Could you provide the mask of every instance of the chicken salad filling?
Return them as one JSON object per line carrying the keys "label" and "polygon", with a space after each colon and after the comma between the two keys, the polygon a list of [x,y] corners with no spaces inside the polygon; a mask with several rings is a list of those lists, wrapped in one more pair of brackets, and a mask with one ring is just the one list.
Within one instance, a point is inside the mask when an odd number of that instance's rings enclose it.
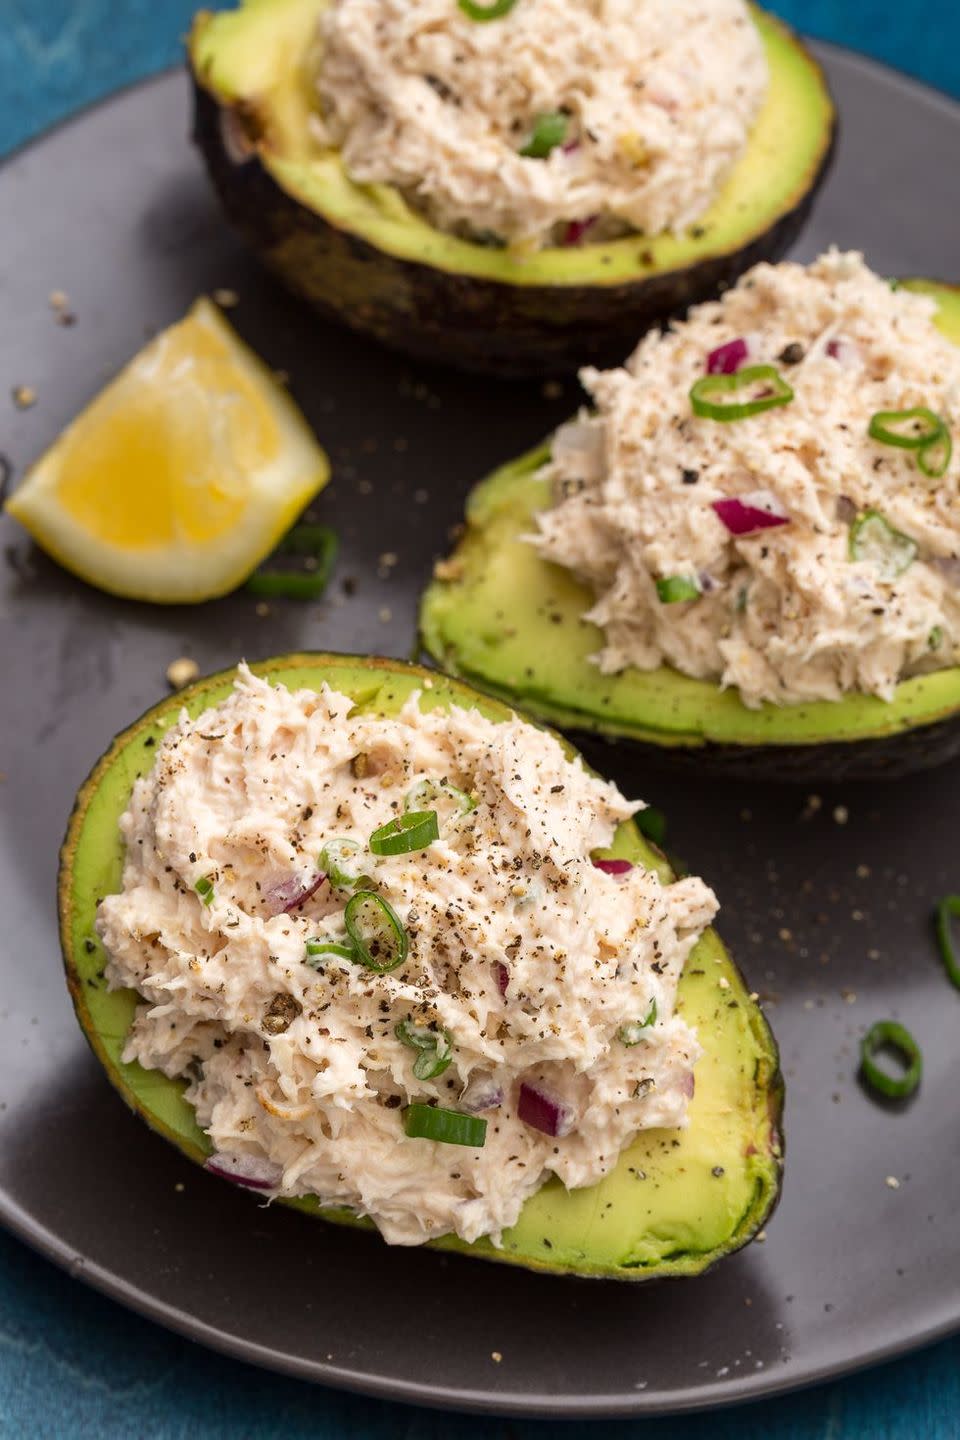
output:
{"label": "chicken salad filling", "polygon": [[440,230],[523,251],[604,240],[629,232],[651,235],[692,226],[708,209],[743,150],[766,94],[769,76],[764,47],[745,0],[520,0],[490,8],[455,0],[337,0],[323,13],[315,63],[318,110],[312,119],[317,140],[340,150],[348,173],[357,183],[393,185]]}
{"label": "chicken salad filling", "polygon": [[694,876],[667,885],[643,866],[595,859],[639,806],[568,758],[555,738],[516,718],[496,724],[472,709],[434,709],[417,693],[393,717],[367,713],[344,694],[272,687],[242,667],[232,696],[192,721],[185,714],[160,744],[152,771],[137,781],[121,826],[126,848],[122,890],[100,902],[97,926],[107,952],[109,985],[135,988],[142,998],[123,1058],[189,1081],[186,1094],[215,1149],[210,1168],[273,1195],[314,1195],[372,1218],[389,1242],[413,1245],[446,1233],[498,1239],[551,1174],[571,1188],[593,1184],[614,1168],[621,1150],[643,1128],[683,1126],[699,1050],[696,1036],[675,1011],[677,985],[687,956],[718,908],[712,892]]}
{"label": "chicken salad filling", "polygon": [[547,472],[556,498],[530,539],[543,557],[574,572],[595,597],[587,616],[603,631],[603,647],[594,659],[604,673],[671,666],[685,674],[737,689],[746,706],[837,699],[854,690],[890,699],[903,678],[956,664],[960,647],[960,511],[952,437],[960,423],[960,351],[934,326],[935,301],[892,285],[869,270],[859,254],[832,251],[807,268],[793,263],[757,266],[720,300],[693,308],[685,320],[644,338],[624,368],[584,371],[581,378],[596,407],[556,433]]}

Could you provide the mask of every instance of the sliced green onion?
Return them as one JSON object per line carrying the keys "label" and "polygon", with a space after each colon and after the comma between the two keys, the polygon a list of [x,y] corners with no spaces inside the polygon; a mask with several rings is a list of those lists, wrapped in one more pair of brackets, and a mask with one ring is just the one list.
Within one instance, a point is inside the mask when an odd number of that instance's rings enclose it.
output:
{"label": "sliced green onion", "polygon": [[661,603],[668,604],[688,601],[698,599],[701,593],[698,581],[693,578],[681,576],[670,576],[656,580],[657,595]]}
{"label": "sliced green onion", "polygon": [[643,1031],[655,1024],[657,1019],[657,1003],[655,997],[650,1003],[647,1013],[642,1021],[627,1022],[619,1027],[618,1038],[624,1045],[631,1047],[637,1044],[644,1038]]}
{"label": "sliced green onion", "polygon": [[299,571],[275,569],[258,570],[247,579],[245,589],[250,593],[263,599],[284,598],[310,601],[319,598],[326,588],[337,556],[338,542],[335,533],[326,526],[301,525],[293,528],[280,542],[275,553],[309,557],[316,561],[315,568]]}
{"label": "sliced green onion", "polygon": [[731,374],[705,375],[695,382],[689,393],[690,402],[695,415],[725,422],[737,421],[789,403],[794,397],[794,391],[772,365],[755,365],[745,367]]}
{"label": "sliced green onion", "polygon": [[347,903],[344,913],[344,924],[355,949],[352,957],[357,963],[377,973],[392,971],[402,964],[408,953],[408,936],[399,918],[387,901],[377,894],[364,890],[354,894]]}
{"label": "sliced green onion", "polygon": [[899,411],[881,411],[873,415],[868,426],[868,436],[881,443],[910,450],[919,450],[937,439],[945,427],[942,419],[925,406]]}
{"label": "sliced green onion", "polygon": [[489,21],[501,18],[508,14],[516,4],[516,0],[492,0],[492,3],[486,4],[477,3],[477,0],[458,0],[459,6],[465,15],[472,20],[479,22]]}
{"label": "sliced green onion", "polygon": [[636,825],[640,832],[658,846],[662,846],[666,836],[666,818],[662,811],[653,806],[647,806],[636,814],[634,818]]}
{"label": "sliced green onion", "polygon": [[445,797],[454,802],[461,814],[467,814],[476,808],[477,803],[470,794],[454,786],[446,780],[437,781],[425,778],[412,787],[405,797],[405,808],[408,812],[430,808],[431,803]]}
{"label": "sliced green onion", "polygon": [[195,882],[194,889],[201,899],[204,905],[210,906],[214,898],[214,886],[210,877],[204,876],[199,879]]}
{"label": "sliced green onion", "polygon": [[344,862],[347,857],[361,851],[362,847],[357,841],[344,837],[330,840],[324,846],[318,859],[318,866],[326,875],[331,885],[340,888],[353,888],[361,877],[360,872],[352,870]]}
{"label": "sliced green onion", "polygon": [[436,810],[409,811],[380,827],[370,836],[369,847],[372,853],[379,856],[391,856],[421,851],[439,838],[439,826]]}
{"label": "sliced green onion", "polygon": [[411,1138],[421,1138],[478,1149],[484,1147],[487,1127],[487,1121],[479,1117],[423,1103],[413,1103],[406,1108],[404,1116],[404,1127],[406,1135]]}
{"label": "sliced green onion", "polygon": [[340,958],[352,961],[356,961],[356,954],[352,946],[330,941],[308,940],[305,945],[306,958],[305,962],[315,969],[320,969],[322,962],[322,958],[327,955],[334,955]]}
{"label": "sliced green onion", "polygon": [[948,978],[955,987],[960,989],[960,963],[955,946],[952,925],[953,919],[960,917],[960,895],[948,895],[938,902],[936,913],[936,928],[940,951]]}
{"label": "sliced green onion", "polygon": [[848,546],[850,559],[873,564],[880,573],[880,578],[887,581],[895,579],[913,563],[918,549],[916,542],[890,525],[881,513],[875,510],[867,510],[857,517],[850,526]]}
{"label": "sliced green onion", "polygon": [[[902,1025],[893,1021],[881,1021],[873,1025],[861,1041],[861,1073],[866,1083],[878,1094],[891,1099],[905,1099],[914,1093],[919,1086],[922,1075],[922,1055],[919,1047],[909,1031]],[[902,1071],[898,1076],[877,1063],[877,1055],[884,1050],[895,1053],[902,1062]]]}
{"label": "sliced green onion", "polygon": [[944,425],[937,436],[919,449],[917,456],[917,464],[922,473],[929,478],[939,478],[944,475],[950,464],[953,449],[950,431]]}
{"label": "sliced green onion", "polygon": [[395,1028],[396,1037],[405,1045],[419,1052],[413,1066],[413,1072],[416,1078],[423,1080],[433,1079],[444,1073],[453,1059],[452,1038],[447,1031],[435,1031],[428,1028],[415,1026],[410,1021],[400,1021]]}
{"label": "sliced green onion", "polygon": [[518,152],[523,157],[541,159],[547,158],[552,151],[565,140],[569,124],[569,116],[561,111],[540,114],[536,119],[528,143]]}

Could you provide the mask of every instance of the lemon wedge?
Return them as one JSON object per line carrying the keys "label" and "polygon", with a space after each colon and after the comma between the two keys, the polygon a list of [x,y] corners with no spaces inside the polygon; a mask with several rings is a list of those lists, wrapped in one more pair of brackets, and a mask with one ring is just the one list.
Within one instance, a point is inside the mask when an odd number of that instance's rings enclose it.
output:
{"label": "lemon wedge", "polygon": [[6,507],[52,558],[87,582],[120,596],[159,603],[197,602],[228,593],[247,578],[327,481],[330,466],[301,413],[261,360],[243,343],[212,302],[201,298],[184,319],[154,338],[90,404],[28,473]]}

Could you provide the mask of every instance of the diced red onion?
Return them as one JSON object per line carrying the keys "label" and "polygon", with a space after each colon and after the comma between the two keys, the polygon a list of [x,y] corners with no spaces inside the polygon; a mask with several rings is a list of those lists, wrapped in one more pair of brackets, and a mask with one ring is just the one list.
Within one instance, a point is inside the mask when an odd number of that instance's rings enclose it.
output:
{"label": "diced red onion", "polygon": [[472,1114],[498,1108],[504,1103],[504,1088],[490,1075],[478,1074],[470,1080],[459,1098],[458,1104],[460,1109]]}
{"label": "diced red onion", "polygon": [[858,347],[851,341],[843,337],[833,337],[826,344],[825,351],[828,356],[834,359],[844,368],[850,369],[860,365],[860,353]]}
{"label": "diced red onion", "polygon": [[749,358],[750,350],[748,341],[742,336],[720,346],[708,353],[705,372],[709,375],[727,375],[736,373]]}
{"label": "diced red onion", "polygon": [[758,491],[739,497],[730,497],[712,502],[712,507],[729,532],[736,536],[745,535],[760,530],[788,524],[790,517],[783,509],[776,497],[767,491]]}
{"label": "diced red onion", "polygon": [[698,581],[701,593],[706,594],[712,593],[716,588],[717,583],[712,575],[706,571],[701,571],[698,575]]}
{"label": "diced red onion", "polygon": [[744,1151],[744,1155],[749,1158],[759,1153],[756,1145],[751,1142],[746,1147]]}
{"label": "diced red onion", "polygon": [[592,863],[594,867],[612,876],[619,877],[631,872],[634,867],[632,862],[622,859],[594,859]]}
{"label": "diced red onion", "polygon": [[695,1092],[695,1076],[693,1070],[683,1076],[680,1086],[681,1092],[689,1099],[693,1099]]}
{"label": "diced red onion", "polygon": [[855,503],[849,496],[842,495],[838,497],[836,504],[836,513],[837,519],[843,523],[849,524],[855,519],[858,513],[858,509]]}
{"label": "diced red onion", "polygon": [[326,876],[324,872],[318,872],[312,878],[306,879],[301,876],[292,875],[264,891],[263,898],[270,909],[272,915],[291,912],[313,895],[324,883]]}
{"label": "diced red onion", "polygon": [[578,245],[586,234],[595,224],[600,216],[594,215],[583,220],[575,221],[568,224],[563,241],[563,245],[568,247]]}
{"label": "diced red onion", "polygon": [[504,963],[497,961],[494,966],[494,971],[499,992],[502,997],[506,995],[507,989],[509,984],[510,974],[507,966]]}
{"label": "diced red onion", "polygon": [[529,1126],[552,1137],[563,1138],[573,1129],[575,1116],[572,1107],[541,1085],[525,1081],[520,1085],[517,1116]]}
{"label": "diced red onion", "polygon": [[930,562],[931,568],[935,569],[950,585],[960,586],[960,557],[935,557]]}
{"label": "diced red onion", "polygon": [[563,144],[562,149],[563,153],[568,154],[576,152],[581,147],[581,141],[578,139],[573,139]]}
{"label": "diced red onion", "polygon": [[242,1187],[263,1191],[275,1191],[279,1186],[282,1173],[280,1167],[265,1158],[239,1153],[216,1152],[205,1161],[204,1169]]}

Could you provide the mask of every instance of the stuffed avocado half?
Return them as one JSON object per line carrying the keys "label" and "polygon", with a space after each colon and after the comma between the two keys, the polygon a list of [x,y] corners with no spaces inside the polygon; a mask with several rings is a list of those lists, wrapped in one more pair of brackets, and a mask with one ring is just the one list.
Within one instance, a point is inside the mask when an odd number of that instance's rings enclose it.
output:
{"label": "stuffed avocado half", "polygon": [[[453,555],[441,563],[421,605],[421,630],[425,647],[443,667],[561,727],[635,741],[656,750],[661,758],[731,773],[801,781],[894,775],[939,764],[960,752],[960,667],[934,668],[900,681],[890,699],[849,689],[840,698],[745,706],[736,688],[725,688],[662,663],[653,669],[627,668],[605,675],[595,661],[606,637],[599,627],[584,618],[596,599],[568,568],[545,561],[530,542],[539,516],[556,502],[544,469],[552,453],[549,443],[496,471],[476,488],[468,501],[466,530]],[[952,287],[911,279],[898,287],[931,297],[937,303],[936,326],[949,340],[960,345],[960,291]],[[941,559],[948,594],[953,584],[956,561]],[[911,454],[901,449],[877,447],[877,456]],[[930,492],[955,481],[929,479]],[[931,630],[930,644],[943,638],[940,625]],[[861,524],[863,516],[852,519],[851,538]]]}
{"label": "stuffed avocado half", "polygon": [[318,144],[312,119],[318,114],[315,80],[320,21],[331,0],[245,0],[238,11],[197,16],[188,46],[195,91],[195,134],[226,212],[268,266],[318,310],[397,348],[433,361],[504,375],[557,373],[590,359],[619,358],[643,329],[730,284],[753,261],[780,256],[799,232],[827,168],[834,140],[834,109],[820,68],[794,35],[776,19],[752,7],[770,74],[767,92],[742,154],[698,223],[655,235],[628,234],[593,244],[587,232],[576,243],[556,244],[525,254],[442,230],[413,209],[395,186],[352,182],[338,149]]}
{"label": "stuffed avocado half", "polygon": [[[434,1246],[548,1271],[636,1280],[668,1275],[694,1275],[748,1242],[765,1221],[778,1197],[782,1164],[780,1133],[782,1086],[775,1043],[761,1013],[715,933],[707,929],[689,955],[677,991],[677,1016],[696,1029],[702,1052],[696,1063],[696,1085],[685,1128],[642,1130],[598,1186],[569,1190],[553,1178],[534,1193],[497,1247],[484,1237],[469,1245],[449,1234],[432,1240]],[[184,1096],[185,1083],[121,1058],[140,999],[132,989],[108,989],[104,980],[105,952],[95,926],[98,902],[120,889],[124,854],[118,826],[138,777],[149,775],[167,730],[177,722],[182,705],[193,718],[230,696],[236,673],[226,672],[202,681],[155,707],[116,739],[81,789],[62,850],[60,880],[61,935],[68,981],[80,1023],[110,1079],[130,1107],[197,1164],[209,1164],[213,1147]],[[252,667],[259,676],[293,690],[319,691],[325,684],[355,701],[355,714],[394,717],[417,690],[424,710],[445,712],[448,706],[475,707],[485,719],[499,725],[512,722],[509,710],[460,684],[398,662],[323,655],[293,655]],[[669,866],[631,821],[622,825],[608,854],[635,862],[671,882]],[[288,1204],[337,1223],[369,1225],[348,1208],[325,1209],[310,1195],[290,1198]]]}

